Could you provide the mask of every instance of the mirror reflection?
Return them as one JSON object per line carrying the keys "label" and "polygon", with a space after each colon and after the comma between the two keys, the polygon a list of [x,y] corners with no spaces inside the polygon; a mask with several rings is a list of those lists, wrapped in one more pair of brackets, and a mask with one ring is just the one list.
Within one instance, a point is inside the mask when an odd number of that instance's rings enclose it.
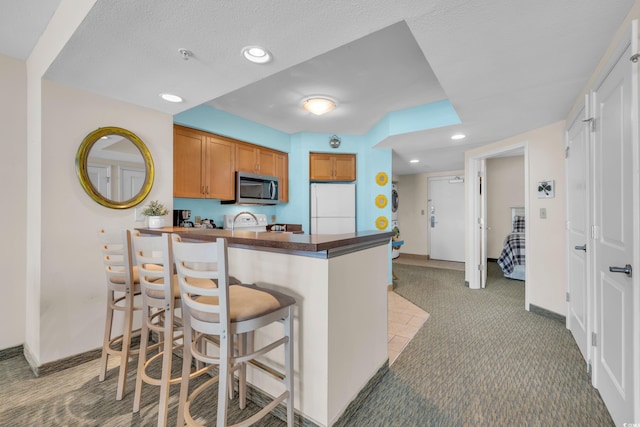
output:
{"label": "mirror reflection", "polygon": [[124,129],[113,127],[99,129],[91,133],[85,138],[78,151],[76,159],[76,167],[81,184],[85,190],[96,202],[111,208],[127,208],[139,204],[150,191],[153,180],[153,165],[149,151],[142,141],[134,134]]}
{"label": "mirror reflection", "polygon": [[145,178],[145,167],[143,155],[130,140],[119,135],[112,134],[103,136],[95,142],[89,153],[87,160],[87,171],[92,184],[98,192],[108,199],[121,202],[132,198],[140,192]]}

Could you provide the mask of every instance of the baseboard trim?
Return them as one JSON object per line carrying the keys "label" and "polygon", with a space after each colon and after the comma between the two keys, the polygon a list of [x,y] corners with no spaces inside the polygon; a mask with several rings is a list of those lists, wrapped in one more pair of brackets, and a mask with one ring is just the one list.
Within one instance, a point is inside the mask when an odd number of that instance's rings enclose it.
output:
{"label": "baseboard trim", "polygon": [[422,255],[406,253],[401,253],[396,259],[401,257],[404,258],[408,258],[416,260],[430,260],[430,256],[428,255]]}
{"label": "baseboard trim", "polygon": [[33,372],[36,377],[46,376],[59,371],[78,366],[84,363],[97,359],[101,357],[102,349],[96,349],[51,362],[35,367],[31,366]]}
{"label": "baseboard trim", "polygon": [[0,361],[1,361],[13,358],[23,354],[24,353],[24,349],[23,345],[17,345],[19,346],[11,347],[6,349],[0,350]]}
{"label": "baseboard trim", "polygon": [[565,316],[537,306],[529,303],[529,308],[530,312],[537,314],[541,316],[549,318],[549,319],[557,321],[566,326],[566,316]]}
{"label": "baseboard trim", "polygon": [[[72,368],[93,360],[101,358],[102,353],[102,348],[95,349],[54,361],[39,365],[37,364],[36,360],[30,352],[28,348],[24,347],[23,355],[30,366],[35,377],[39,377],[48,375],[67,369]],[[133,336],[131,343],[131,348],[139,348],[140,338],[139,336]],[[152,333],[151,342],[157,342]]]}

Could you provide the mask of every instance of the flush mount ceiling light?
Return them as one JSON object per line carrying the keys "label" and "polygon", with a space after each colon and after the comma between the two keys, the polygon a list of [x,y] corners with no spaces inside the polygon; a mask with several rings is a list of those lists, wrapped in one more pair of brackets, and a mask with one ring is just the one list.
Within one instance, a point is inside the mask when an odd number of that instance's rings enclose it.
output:
{"label": "flush mount ceiling light", "polygon": [[178,103],[182,102],[183,100],[180,96],[172,94],[166,93],[164,93],[160,95],[162,99],[169,102]]}
{"label": "flush mount ceiling light", "polygon": [[259,46],[246,46],[241,51],[244,58],[254,63],[262,64],[270,62],[272,58],[271,53],[266,49]]}
{"label": "flush mount ceiling light", "polygon": [[302,108],[311,113],[317,115],[322,115],[328,113],[336,108],[336,102],[328,97],[324,97],[314,96],[305,99],[302,103]]}
{"label": "flush mount ceiling light", "polygon": [[460,140],[465,138],[466,136],[465,134],[459,133],[451,136],[451,139],[454,140]]}
{"label": "flush mount ceiling light", "polygon": [[409,161],[411,163],[416,164],[414,163],[418,163],[421,161],[417,159],[413,159]]}

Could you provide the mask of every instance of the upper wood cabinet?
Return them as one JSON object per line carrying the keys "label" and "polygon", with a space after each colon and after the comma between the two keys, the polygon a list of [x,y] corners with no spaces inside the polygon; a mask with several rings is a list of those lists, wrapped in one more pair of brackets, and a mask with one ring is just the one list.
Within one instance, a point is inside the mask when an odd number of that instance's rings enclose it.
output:
{"label": "upper wood cabinet", "polygon": [[174,130],[174,197],[197,198],[207,198],[225,200],[233,200],[235,193],[235,157],[234,142],[226,138],[200,131],[175,125]]}
{"label": "upper wood cabinet", "polygon": [[288,202],[288,155],[285,153],[277,153],[275,157],[275,176],[279,178],[279,202]]}
{"label": "upper wood cabinet", "polygon": [[235,146],[236,160],[236,169],[239,171],[243,171],[262,175],[275,176],[276,174],[276,151],[250,144],[237,142]]}
{"label": "upper wood cabinet", "polygon": [[181,126],[174,124],[174,197],[193,198],[207,198],[225,200],[233,200],[235,196],[235,171],[241,171],[278,177],[280,185],[279,192],[279,201],[288,202],[288,153],[254,145],[202,131]]}
{"label": "upper wood cabinet", "polygon": [[318,153],[309,153],[309,166],[310,174],[309,179],[312,181],[356,181],[356,154],[340,154]]}

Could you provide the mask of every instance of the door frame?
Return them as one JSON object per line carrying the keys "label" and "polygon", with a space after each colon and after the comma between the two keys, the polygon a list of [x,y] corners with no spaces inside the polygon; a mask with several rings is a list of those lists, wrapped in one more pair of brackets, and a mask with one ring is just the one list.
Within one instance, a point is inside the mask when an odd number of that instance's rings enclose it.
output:
{"label": "door frame", "polygon": [[[470,289],[481,289],[481,272],[477,267],[482,264],[481,244],[482,240],[482,231],[479,225],[485,224],[486,220],[481,198],[479,191],[474,191],[480,187],[480,174],[483,169],[483,164],[488,158],[498,157],[511,152],[522,152],[524,156],[524,196],[525,222],[529,221],[530,216],[529,207],[529,170],[528,165],[529,149],[527,140],[503,146],[491,148],[466,158],[465,162],[466,170],[465,175],[467,180],[465,184],[466,212],[465,225],[466,245],[465,280]],[[530,278],[531,251],[527,251],[527,261],[525,265],[525,277]],[[529,301],[530,287],[525,279],[525,309],[529,311]],[[530,227],[525,227],[525,241],[530,242]]]}
{"label": "door frame", "polygon": [[[587,215],[585,228],[588,234],[586,242],[587,248],[585,259],[586,299],[586,331],[587,341],[585,359],[587,370],[592,374],[594,349],[591,343],[591,336],[594,331],[595,305],[596,292],[593,279],[594,265],[594,250],[593,227],[594,222],[593,211],[593,169],[594,151],[592,132],[588,132],[585,151],[587,157],[586,165],[585,190]],[[565,231],[566,235],[566,258],[567,262],[566,275],[566,292],[568,296],[566,304],[566,328],[572,333],[571,299],[570,290],[571,272],[569,266],[570,258],[574,250],[571,246],[569,223],[570,199],[569,158],[571,154],[569,150],[569,132],[575,125],[589,126],[588,122],[591,115],[591,95],[584,95],[584,107],[575,112],[567,122],[565,133],[565,148],[566,152],[565,157],[565,180],[567,187],[565,198],[565,206],[567,214]]]}

